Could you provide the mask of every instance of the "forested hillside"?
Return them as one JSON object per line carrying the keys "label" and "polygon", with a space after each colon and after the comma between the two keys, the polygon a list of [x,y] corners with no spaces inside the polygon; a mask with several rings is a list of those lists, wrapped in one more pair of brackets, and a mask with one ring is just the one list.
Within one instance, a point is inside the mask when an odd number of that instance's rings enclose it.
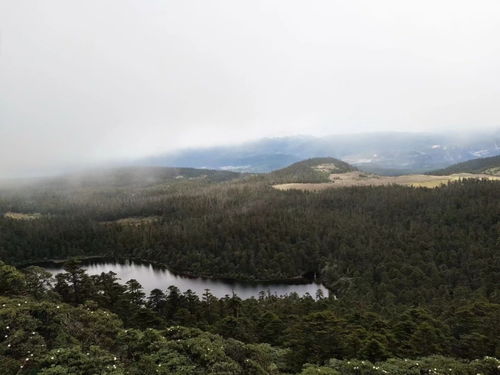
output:
{"label": "forested hillside", "polygon": [[266,175],[269,182],[276,183],[305,183],[326,182],[330,181],[329,176],[333,173],[344,173],[358,170],[349,164],[337,159],[329,157],[325,157],[321,158],[314,158],[295,163],[285,168],[277,170]]}
{"label": "forested hillside", "polygon": [[[25,275],[3,265],[0,282],[5,306],[0,311],[0,326],[16,327],[16,333],[0,341],[0,352],[14,375],[23,360],[35,352],[39,361],[29,369],[38,368],[41,374],[87,374],[82,368],[105,374],[179,373],[250,374],[280,373],[371,374],[383,373],[420,374],[417,362],[431,368],[453,368],[456,374],[494,373],[490,358],[468,364],[440,357],[416,359],[434,355],[472,360],[499,355],[499,295],[500,181],[460,180],[435,189],[399,186],[353,187],[310,192],[273,190],[273,176],[241,176],[236,174],[190,175],[185,171],[164,178],[142,179],[97,179],[91,183],[44,184],[0,191],[0,260],[17,266],[41,260],[96,255],[135,258],[165,263],[172,271],[188,274],[251,280],[286,279],[316,273],[338,299],[290,296],[285,298],[268,297],[241,301],[236,295],[219,300],[210,295],[198,296],[180,290],[157,291],[146,299],[136,282],[121,288],[112,275],[86,276],[75,264],[67,266],[69,273],[58,277],[50,291],[39,289],[48,279],[40,270],[27,270]],[[280,176],[303,176],[302,169],[323,174],[323,169],[345,167],[336,160],[327,159],[294,166]],[[35,350],[23,337],[31,332],[41,347]],[[109,320],[109,331],[97,328]],[[67,357],[58,362],[57,349]],[[67,333],[68,324],[81,328]],[[168,326],[190,326],[169,331]],[[102,322],[86,314],[102,316]],[[134,335],[134,345],[126,335]],[[307,363],[322,367],[302,367]]]}
{"label": "forested hillside", "polygon": [[440,175],[446,175],[456,173],[482,173],[494,175],[500,175],[500,155],[492,157],[475,159],[464,162],[452,165],[446,168],[430,172],[427,174]]}

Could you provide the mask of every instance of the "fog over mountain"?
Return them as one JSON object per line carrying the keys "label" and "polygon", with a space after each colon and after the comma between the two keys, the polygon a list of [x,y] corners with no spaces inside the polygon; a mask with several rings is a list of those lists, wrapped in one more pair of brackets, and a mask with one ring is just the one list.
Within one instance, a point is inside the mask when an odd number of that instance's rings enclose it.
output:
{"label": "fog over mountain", "polygon": [[168,153],[137,160],[138,165],[178,166],[190,166],[200,168],[209,168],[248,172],[266,172],[280,168],[304,159],[325,156],[332,156],[346,161],[364,170],[385,174],[399,174],[429,171],[463,161],[500,154],[500,131],[481,133],[469,133],[465,136],[454,133],[444,134],[422,133],[401,133],[393,132],[334,135],[321,137],[303,136],[264,139],[231,146],[191,149]]}
{"label": "fog over mountain", "polygon": [[[125,0],[51,1],[5,0],[0,2],[0,177],[43,174],[172,152],[176,150],[236,144],[266,137],[286,137],[308,134],[317,137],[339,134],[382,132],[427,132],[463,134],[477,129],[496,130],[500,123],[500,50],[497,45],[500,32],[500,4],[497,0],[459,1],[454,0],[406,2],[392,0],[316,1],[312,3],[295,0],[255,1],[135,1]],[[279,148],[267,151],[286,162],[296,160],[300,154],[314,155],[319,152],[359,161],[379,151],[361,150],[371,136],[362,136],[359,141],[347,139],[352,150],[345,151],[340,143],[327,137],[321,146],[306,146],[307,151],[288,152]],[[437,164],[465,159],[484,148],[474,146],[461,157],[449,152]],[[394,150],[383,158],[407,157],[403,151]],[[237,168],[247,162],[230,158],[221,167],[236,163]],[[384,163],[383,167],[414,165],[402,159],[398,164]],[[446,142],[432,139],[429,147]],[[281,140],[263,142],[270,147]]]}

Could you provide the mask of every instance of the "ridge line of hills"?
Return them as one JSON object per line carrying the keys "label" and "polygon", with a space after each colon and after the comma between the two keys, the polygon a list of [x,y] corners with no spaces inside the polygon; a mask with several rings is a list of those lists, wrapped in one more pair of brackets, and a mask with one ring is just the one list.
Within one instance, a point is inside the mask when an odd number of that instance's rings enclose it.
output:
{"label": "ridge line of hills", "polygon": [[496,175],[500,175],[500,155],[491,157],[483,158],[479,158],[451,165],[445,168],[426,173],[428,174],[443,175],[458,173],[482,173]]}
{"label": "ridge line of hills", "polygon": [[[274,184],[287,183],[325,183],[330,181],[329,175],[356,172],[363,174],[368,173],[372,176],[383,177],[372,173],[366,172],[342,160],[331,157],[317,157],[303,160],[267,173],[244,173],[225,170],[183,167],[151,166],[127,166],[101,169],[87,171],[55,177],[49,177],[10,181],[5,186],[13,186],[18,185],[28,187],[34,184],[40,186],[65,188],[78,187],[103,187],[148,186],[174,180],[188,181],[195,180],[210,182],[224,182],[250,176],[263,176],[269,182]],[[500,175],[500,156],[480,158],[461,163],[451,165],[446,168],[424,173],[429,176],[443,176],[462,173],[483,174],[494,176]],[[404,174],[403,177],[414,174]]]}
{"label": "ridge line of hills", "polygon": [[145,165],[169,165],[228,170],[253,173],[263,173],[283,168],[293,163],[310,158],[327,155],[343,160],[366,171],[383,175],[394,175],[429,172],[456,163],[480,157],[494,156],[500,154],[500,132],[496,130],[479,134],[457,134],[405,133],[391,132],[336,135],[319,137],[309,136],[295,136],[276,138],[268,138],[232,145],[182,150],[139,159],[135,163]]}

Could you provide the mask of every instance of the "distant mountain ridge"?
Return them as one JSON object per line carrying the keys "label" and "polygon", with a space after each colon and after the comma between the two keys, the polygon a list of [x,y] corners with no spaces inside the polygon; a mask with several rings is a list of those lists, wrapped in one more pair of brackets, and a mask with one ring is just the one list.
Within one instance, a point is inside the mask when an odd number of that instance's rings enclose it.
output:
{"label": "distant mountain ridge", "polygon": [[369,133],[320,137],[306,136],[295,136],[279,138],[268,138],[236,145],[183,150],[137,160],[137,165],[173,166],[227,170],[252,173],[273,171],[303,160],[328,155],[345,161],[365,171],[386,175],[394,175],[412,173],[421,173],[439,169],[457,163],[481,157],[495,156],[500,154],[500,130],[472,135],[405,133],[388,132],[384,133]]}
{"label": "distant mountain ridge", "polygon": [[500,176],[500,155],[492,157],[484,158],[480,158],[452,165],[446,168],[441,169],[429,172],[429,174],[438,175],[447,175],[455,173],[481,173]]}

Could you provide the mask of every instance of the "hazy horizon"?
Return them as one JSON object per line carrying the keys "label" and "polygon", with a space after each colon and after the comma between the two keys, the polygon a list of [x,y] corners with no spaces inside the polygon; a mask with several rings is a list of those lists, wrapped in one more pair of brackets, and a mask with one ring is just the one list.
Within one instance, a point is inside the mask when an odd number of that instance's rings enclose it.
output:
{"label": "hazy horizon", "polygon": [[301,2],[297,1],[161,1],[140,2],[124,0],[72,2],[60,0],[45,2],[5,0],[0,5],[0,177],[54,173],[66,169],[134,159],[183,149],[237,144],[262,138],[304,135],[320,136],[387,131],[468,134],[483,131],[497,131],[500,127],[500,50],[497,39],[500,34],[500,2],[489,0],[471,2],[450,0],[410,2],[387,0],[375,2],[366,0]]}
{"label": "hazy horizon", "polygon": [[[416,142],[414,151],[419,149],[418,143],[423,139],[435,140],[440,139],[446,142],[450,142],[458,148],[466,148],[477,142],[482,143],[487,142],[493,144],[496,150],[495,155],[500,153],[500,128],[462,131],[428,131],[424,132],[400,131],[375,131],[343,133],[321,135],[305,134],[286,135],[273,137],[262,137],[241,141],[216,143],[204,146],[196,146],[167,149],[157,152],[152,152],[137,156],[118,157],[90,162],[84,161],[73,163],[61,163],[48,168],[36,169],[31,168],[21,169],[10,174],[0,175],[0,181],[19,180],[43,177],[53,177],[76,173],[81,173],[124,167],[156,166],[219,169],[219,167],[181,163],[181,165],[162,162],[158,164],[153,161],[158,160],[170,160],[198,154],[224,153],[229,152],[228,158],[237,150],[241,150],[240,155],[246,154],[256,146],[257,152],[267,144],[289,142],[292,147],[300,147],[302,140],[311,143],[335,140],[335,144],[342,144],[342,149],[350,149],[356,143],[362,144],[368,142],[371,148],[376,148],[383,150],[386,143],[394,143],[394,139],[401,139],[405,142]],[[353,162],[337,155],[339,150],[330,148],[330,151],[300,158],[294,161],[304,160],[310,157],[336,157],[347,162]],[[471,156],[467,160],[485,156]],[[429,143],[427,146],[431,149],[434,144]],[[284,150],[276,149],[279,155]],[[450,162],[446,165],[455,164]],[[397,150],[386,150],[393,152]]]}

